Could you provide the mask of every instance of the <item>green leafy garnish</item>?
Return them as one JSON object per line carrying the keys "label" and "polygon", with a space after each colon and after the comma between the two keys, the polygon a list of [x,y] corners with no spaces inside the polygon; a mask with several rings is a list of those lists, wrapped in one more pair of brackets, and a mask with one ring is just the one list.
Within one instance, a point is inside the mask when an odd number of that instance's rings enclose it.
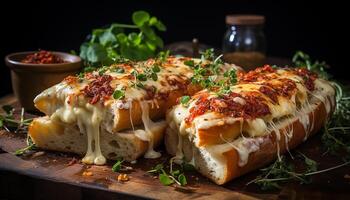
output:
{"label": "green leafy garnish", "polygon": [[187,180],[185,175],[184,174],[180,174],[178,177],[178,181],[180,182],[181,186],[187,185]]}
{"label": "green leafy garnish", "polygon": [[15,119],[15,118],[14,114],[15,110],[11,105],[5,105],[1,107],[4,112],[5,110],[5,114],[0,114],[0,128],[4,128],[7,132],[13,131],[17,133],[18,132],[26,132],[28,126],[31,122],[33,119],[31,118],[25,119],[24,113],[24,108],[21,109],[20,119],[19,120]]}
{"label": "green leafy garnish", "polygon": [[125,96],[125,91],[123,90],[115,90],[113,93],[113,98],[118,100],[124,98]]}
{"label": "green leafy garnish", "polygon": [[350,164],[350,161],[341,164],[336,166],[321,170],[317,171],[317,163],[313,160],[309,158],[302,154],[301,154],[304,159],[304,163],[307,169],[301,172],[296,172],[295,167],[292,163],[288,162],[282,155],[281,160],[277,160],[272,164],[266,168],[260,169],[262,173],[261,175],[257,176],[257,178],[247,183],[247,185],[252,184],[250,183],[255,183],[260,186],[262,190],[280,189],[281,185],[280,184],[290,180],[294,180],[299,182],[305,184],[311,183],[310,176],[330,171]]}
{"label": "green leafy garnish", "polygon": [[122,167],[122,162],[123,164],[124,160],[121,159],[117,160],[117,161],[112,167],[112,171],[115,172],[119,172]]}
{"label": "green leafy garnish", "polygon": [[207,49],[203,52],[201,52],[201,59],[204,60],[214,61],[215,57],[214,49],[212,48],[208,49]]}
{"label": "green leafy garnish", "polygon": [[181,104],[186,105],[187,105],[191,98],[189,97],[191,96],[182,96],[180,100]]}
{"label": "green leafy garnish", "polygon": [[187,179],[183,171],[185,171],[183,167],[185,165],[182,165],[182,168],[177,170],[173,170],[173,163],[171,158],[170,163],[170,167],[169,172],[166,172],[165,167],[163,164],[158,164],[152,169],[148,171],[147,172],[147,173],[158,174],[159,181],[164,185],[167,186],[171,185],[175,183],[178,185],[183,186],[187,185]]}
{"label": "green leafy garnish", "polygon": [[188,60],[184,61],[184,64],[191,67],[194,67],[195,63],[194,64],[194,60]]}
{"label": "green leafy garnish", "polygon": [[173,179],[170,178],[169,175],[168,175],[165,173],[161,174],[159,174],[159,179],[162,184],[166,186],[170,185],[174,183]]}
{"label": "green leafy garnish", "polygon": [[[113,23],[110,27],[103,29],[96,29],[92,31],[92,35],[89,41],[82,44],[80,48],[80,56],[85,62],[86,66],[98,66],[102,64],[107,65],[123,60],[124,58],[134,60],[144,60],[155,56],[158,50],[163,49],[163,40],[156,34],[156,30],[161,31],[165,31],[166,29],[165,25],[158,19],[145,11],[137,11],[133,13],[132,18],[133,24],[125,24]],[[125,29],[131,30],[126,33]]]}
{"label": "green leafy garnish", "polygon": [[31,138],[28,135],[27,137],[27,146],[21,149],[20,149],[17,150],[13,153],[17,156],[23,155],[25,152],[33,150],[36,150],[36,146],[33,142]]}

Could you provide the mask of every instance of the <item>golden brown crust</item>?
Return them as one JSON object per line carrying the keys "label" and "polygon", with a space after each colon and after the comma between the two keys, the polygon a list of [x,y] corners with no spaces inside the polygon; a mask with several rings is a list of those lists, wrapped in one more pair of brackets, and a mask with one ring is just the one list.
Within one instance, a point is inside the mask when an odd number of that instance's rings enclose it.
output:
{"label": "golden brown crust", "polygon": [[240,134],[240,124],[242,124],[238,121],[234,122],[236,123],[230,124],[226,124],[214,126],[207,129],[199,129],[197,132],[198,141],[196,145],[199,147],[209,145],[224,143],[225,141],[230,140],[237,138]]}
{"label": "golden brown crust", "polygon": [[[277,150],[276,135],[273,130],[271,134],[264,136],[263,135],[264,141],[260,146],[259,150],[252,153],[249,156],[247,164],[241,167],[238,165],[239,161],[239,157],[238,153],[236,149],[232,149],[222,154],[226,157],[226,169],[225,178],[217,180],[213,179],[217,184],[221,185],[237,177],[266,165],[277,158]],[[293,135],[288,144],[289,149],[292,149],[303,142],[306,134],[308,134],[308,138],[313,135],[322,128],[328,117],[324,103],[320,102],[313,111],[309,113],[309,117],[310,121],[314,123],[313,128],[310,133],[306,133],[302,124],[299,120],[300,119],[296,120],[291,124],[288,125],[293,127]],[[279,130],[282,138],[278,141],[280,149],[280,154],[287,152],[287,147],[285,143],[285,137],[286,131],[284,127]],[[333,113],[334,107],[333,107],[331,112],[329,114]]]}
{"label": "golden brown crust", "polygon": [[[118,131],[132,128],[132,125],[136,126],[142,124],[142,109],[141,109],[139,101],[133,101],[132,104],[131,113],[130,111],[129,109],[116,109],[115,112],[115,124],[114,122],[113,132],[118,132]],[[167,110],[177,104],[177,99],[182,96],[188,93],[185,92],[187,91],[175,90],[170,93],[169,94],[166,100],[160,99],[155,100],[154,104],[149,106],[149,115],[150,119],[154,120],[154,121],[165,118],[166,112]],[[194,92],[195,88],[193,87],[190,92]]]}

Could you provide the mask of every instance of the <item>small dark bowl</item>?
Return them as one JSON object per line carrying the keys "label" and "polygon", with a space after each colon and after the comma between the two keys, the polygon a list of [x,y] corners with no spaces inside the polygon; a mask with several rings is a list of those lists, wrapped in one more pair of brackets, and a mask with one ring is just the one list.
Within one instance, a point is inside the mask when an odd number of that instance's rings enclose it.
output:
{"label": "small dark bowl", "polygon": [[11,69],[12,86],[14,93],[22,107],[30,111],[36,111],[33,101],[36,96],[37,95],[44,90],[58,83],[62,80],[69,75],[73,75],[79,72],[82,65],[81,57],[61,52],[51,52],[55,55],[60,57],[67,62],[63,63],[53,64],[35,64],[25,63],[21,62],[27,55],[36,53],[38,51],[31,51],[29,52],[22,52],[10,54],[5,57],[5,61],[7,66]]}

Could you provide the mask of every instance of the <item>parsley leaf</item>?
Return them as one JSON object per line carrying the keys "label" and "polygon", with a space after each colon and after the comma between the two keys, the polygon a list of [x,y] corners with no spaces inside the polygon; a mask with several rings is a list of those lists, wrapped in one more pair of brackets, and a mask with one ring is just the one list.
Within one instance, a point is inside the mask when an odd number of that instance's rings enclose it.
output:
{"label": "parsley leaf", "polygon": [[159,174],[159,179],[162,184],[166,186],[173,184],[175,182],[166,174]]}
{"label": "parsley leaf", "polygon": [[89,39],[80,46],[80,56],[84,61],[85,67],[92,66],[108,65],[121,61],[125,62],[129,59],[134,60],[145,60],[156,55],[156,54],[163,46],[163,40],[156,34],[156,30],[161,31],[165,31],[166,29],[165,25],[158,19],[147,12],[140,10],[142,11],[137,11],[132,14],[132,20],[133,24],[126,24],[114,23],[107,27],[93,30]]}
{"label": "parsley leaf", "polygon": [[180,100],[181,104],[186,105],[187,105],[187,104],[190,100],[191,99],[190,96],[182,96]]}
{"label": "parsley leaf", "polygon": [[116,160],[118,161],[112,166],[112,171],[115,172],[119,172],[122,166],[122,163],[125,161],[121,159],[120,160]]}
{"label": "parsley leaf", "polygon": [[113,93],[113,98],[118,100],[124,98],[125,96],[125,91],[123,90],[115,90]]}

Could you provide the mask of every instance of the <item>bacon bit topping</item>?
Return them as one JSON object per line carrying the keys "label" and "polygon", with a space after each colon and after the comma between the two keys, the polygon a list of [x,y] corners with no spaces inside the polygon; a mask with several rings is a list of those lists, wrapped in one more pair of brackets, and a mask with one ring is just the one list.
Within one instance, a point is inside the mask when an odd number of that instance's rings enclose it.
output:
{"label": "bacon bit topping", "polygon": [[260,87],[259,90],[262,93],[270,98],[274,103],[278,103],[278,93],[275,91],[277,90],[275,90],[270,87],[264,85]]}
{"label": "bacon bit topping", "polygon": [[145,100],[149,100],[154,99],[154,97],[156,93],[157,90],[155,86],[144,86],[144,88],[143,88],[146,92]]}
{"label": "bacon bit topping", "polygon": [[104,76],[99,76],[94,80],[87,85],[83,90],[83,91],[86,96],[91,98],[92,99],[88,102],[91,104],[95,104],[103,98],[106,99],[112,95],[113,93],[113,89],[110,85],[110,83],[113,79],[112,76],[108,75],[102,75]]}
{"label": "bacon bit topping", "polygon": [[75,82],[79,79],[75,76],[70,76],[72,75],[69,76],[65,78],[64,78],[63,82],[64,81],[68,84],[72,84],[77,83]]}
{"label": "bacon bit topping", "polygon": [[292,71],[297,75],[302,77],[304,81],[305,86],[309,91],[313,91],[315,88],[314,82],[317,78],[318,77],[317,74],[310,71],[305,68],[297,68]]}
{"label": "bacon bit topping", "polygon": [[[207,97],[202,96],[196,101],[195,106],[190,109],[190,114],[186,119],[185,117],[185,122],[188,123],[193,121],[196,116],[202,115],[209,110],[215,112],[223,114],[230,117],[239,118],[241,117],[245,119],[252,119],[270,114],[271,113],[265,99],[260,96],[258,92],[248,92],[243,95],[233,92],[228,95],[221,97],[216,97],[208,99]],[[242,104],[234,100],[237,96],[241,98],[246,102]]]}
{"label": "bacon bit topping", "polygon": [[178,75],[172,75],[170,76],[166,76],[166,79],[169,85],[173,86],[177,86],[179,88],[177,89],[181,89],[185,90],[186,89],[188,84],[189,84],[189,81],[185,79],[184,79]]}
{"label": "bacon bit topping", "polygon": [[84,77],[89,80],[94,78],[96,77],[92,74],[94,73],[88,72],[90,73],[85,73]]}
{"label": "bacon bit topping", "polygon": [[53,64],[63,63],[67,62],[65,61],[61,58],[59,56],[55,55],[49,51],[41,50],[40,51],[33,54],[30,54],[26,56],[27,57],[20,62],[34,64]]}
{"label": "bacon bit topping", "polygon": [[278,103],[278,95],[281,95],[285,97],[289,98],[293,95],[296,88],[296,86],[295,82],[289,79],[285,78],[278,79],[278,82],[276,83],[267,82],[262,85],[259,89],[259,91],[269,97],[274,103]]}
{"label": "bacon bit topping", "polygon": [[[238,78],[240,83],[249,82],[254,82],[264,80],[270,80],[274,78],[275,78],[272,73],[273,73],[277,70],[273,69],[270,65],[265,65],[265,66],[257,68],[254,70],[250,71],[247,73],[245,73],[241,71],[238,72]],[[268,75],[273,75],[271,76],[266,76]]]}

